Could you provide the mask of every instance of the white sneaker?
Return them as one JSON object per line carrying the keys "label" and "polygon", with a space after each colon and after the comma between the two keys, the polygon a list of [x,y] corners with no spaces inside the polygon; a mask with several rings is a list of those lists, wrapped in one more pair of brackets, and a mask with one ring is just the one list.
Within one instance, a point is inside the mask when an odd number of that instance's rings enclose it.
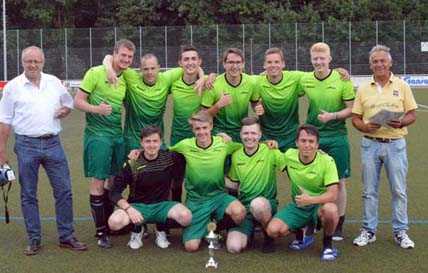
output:
{"label": "white sneaker", "polygon": [[394,234],[394,241],[402,248],[407,249],[411,249],[415,247],[415,243],[410,239],[405,230],[402,230],[397,233]]}
{"label": "white sneaker", "polygon": [[136,250],[142,247],[143,245],[142,238],[143,234],[143,230],[139,233],[131,232],[130,240],[129,241],[127,245],[132,249]]}
{"label": "white sneaker", "polygon": [[156,231],[156,237],[155,242],[157,246],[164,249],[167,248],[170,244],[170,243],[167,239],[166,233],[163,231]]}
{"label": "white sneaker", "polygon": [[365,246],[370,243],[372,243],[376,241],[376,237],[375,234],[364,229],[361,229],[361,231],[360,235],[353,240],[353,244],[360,247]]}

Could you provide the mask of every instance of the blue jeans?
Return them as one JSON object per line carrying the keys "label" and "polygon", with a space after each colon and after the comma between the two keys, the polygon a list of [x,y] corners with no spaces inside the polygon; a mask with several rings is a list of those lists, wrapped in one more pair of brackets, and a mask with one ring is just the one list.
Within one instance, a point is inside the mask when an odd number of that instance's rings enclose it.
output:
{"label": "blue jeans", "polygon": [[363,201],[363,228],[371,232],[375,232],[378,224],[379,185],[382,164],[384,165],[390,187],[392,198],[391,204],[392,206],[392,226],[394,234],[399,231],[408,229],[407,201],[406,184],[406,178],[408,166],[406,147],[406,142],[404,138],[399,139],[388,143],[383,143],[363,137],[361,143],[362,171],[362,177],[364,186],[362,195]]}
{"label": "blue jeans", "polygon": [[41,227],[37,197],[38,177],[40,164],[44,167],[52,187],[55,201],[56,221],[60,241],[64,241],[70,239],[74,234],[73,223],[72,196],[70,174],[66,157],[58,136],[54,136],[46,139],[35,138],[19,135],[15,135],[15,152],[17,156],[18,162],[19,182],[21,186],[21,206],[24,219],[29,240],[41,240]]}

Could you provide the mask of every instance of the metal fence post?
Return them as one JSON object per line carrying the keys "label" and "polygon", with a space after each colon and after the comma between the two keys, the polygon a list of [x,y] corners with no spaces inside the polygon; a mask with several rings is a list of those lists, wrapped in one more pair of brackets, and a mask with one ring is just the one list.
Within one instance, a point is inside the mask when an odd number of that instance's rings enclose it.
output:
{"label": "metal fence post", "polygon": [[349,72],[352,76],[352,24],[349,20],[348,25],[348,40],[349,58],[349,65],[348,70],[349,68]]}
{"label": "metal fence post", "polygon": [[191,24],[190,27],[190,43],[193,47],[193,29]]}
{"label": "metal fence post", "polygon": [[253,40],[254,39],[250,38],[250,73],[253,74]]}
{"label": "metal fence post", "polygon": [[64,34],[65,42],[64,40],[65,50],[65,79],[68,80],[68,56],[67,39],[68,39],[67,36],[67,28],[64,29]]}
{"label": "metal fence post", "polygon": [[408,74],[406,72],[406,67],[407,69],[406,64],[406,22],[407,21],[403,20],[403,63],[404,75]]}
{"label": "metal fence post", "polygon": [[17,75],[21,74],[20,73],[20,52],[19,35],[19,29],[17,29],[16,32],[16,46],[17,50],[16,48],[17,58]]}
{"label": "metal fence post", "polygon": [[295,70],[298,70],[298,24],[296,21],[295,26]]}
{"label": "metal fence post", "polygon": [[141,60],[142,54],[142,28],[143,27],[139,26],[139,56]]}
{"label": "metal fence post", "polygon": [[168,66],[168,60],[167,53],[168,55],[167,44],[167,26],[165,26],[164,38],[165,40],[165,67],[167,70]]}
{"label": "metal fence post", "polygon": [[90,67],[94,66],[93,65],[93,54],[92,39],[92,28],[89,28],[89,44],[90,48],[89,52],[90,56]]}
{"label": "metal fence post", "polygon": [[322,42],[325,42],[325,33],[324,30],[325,32],[324,27],[324,21],[321,22],[322,34]]}
{"label": "metal fence post", "polygon": [[40,27],[39,32],[40,43],[40,47],[43,51],[43,29],[41,28]]}
{"label": "metal fence post", "polygon": [[268,45],[270,49],[271,47],[271,23],[269,23],[268,26]]}
{"label": "metal fence post", "polygon": [[380,44],[379,43],[378,30],[378,22],[376,19],[375,23],[376,31],[376,45]]}
{"label": "metal fence post", "polygon": [[117,41],[117,29],[118,28],[114,27],[114,43],[118,42]]}
{"label": "metal fence post", "polygon": [[217,70],[217,74],[219,74],[219,28],[217,23],[216,28],[216,54]]}
{"label": "metal fence post", "polygon": [[244,58],[245,60],[245,24],[242,24],[242,49]]}

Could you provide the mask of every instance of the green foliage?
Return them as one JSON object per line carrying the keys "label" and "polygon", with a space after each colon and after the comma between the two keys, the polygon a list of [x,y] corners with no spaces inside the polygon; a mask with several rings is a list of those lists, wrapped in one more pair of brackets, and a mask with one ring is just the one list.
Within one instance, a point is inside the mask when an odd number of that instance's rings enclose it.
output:
{"label": "green foliage", "polygon": [[297,22],[310,23],[322,21],[332,23],[338,21],[344,21],[425,20],[428,16],[428,1],[418,0],[386,0],[382,1],[364,0],[294,0],[276,1],[254,0],[220,0],[206,1],[184,0],[123,0],[119,1],[107,0],[47,0],[43,1],[29,0],[7,0],[8,16],[8,28],[42,28],[83,27],[126,26],[201,25],[226,24],[237,24],[284,23]]}

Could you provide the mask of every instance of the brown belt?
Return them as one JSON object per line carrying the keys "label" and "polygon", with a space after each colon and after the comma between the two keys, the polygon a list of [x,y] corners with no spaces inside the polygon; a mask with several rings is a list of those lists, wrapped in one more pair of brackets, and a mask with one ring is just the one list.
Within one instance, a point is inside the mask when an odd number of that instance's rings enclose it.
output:
{"label": "brown belt", "polygon": [[368,136],[365,135],[364,137],[368,139],[383,143],[388,143],[401,139],[399,138],[380,138]]}

